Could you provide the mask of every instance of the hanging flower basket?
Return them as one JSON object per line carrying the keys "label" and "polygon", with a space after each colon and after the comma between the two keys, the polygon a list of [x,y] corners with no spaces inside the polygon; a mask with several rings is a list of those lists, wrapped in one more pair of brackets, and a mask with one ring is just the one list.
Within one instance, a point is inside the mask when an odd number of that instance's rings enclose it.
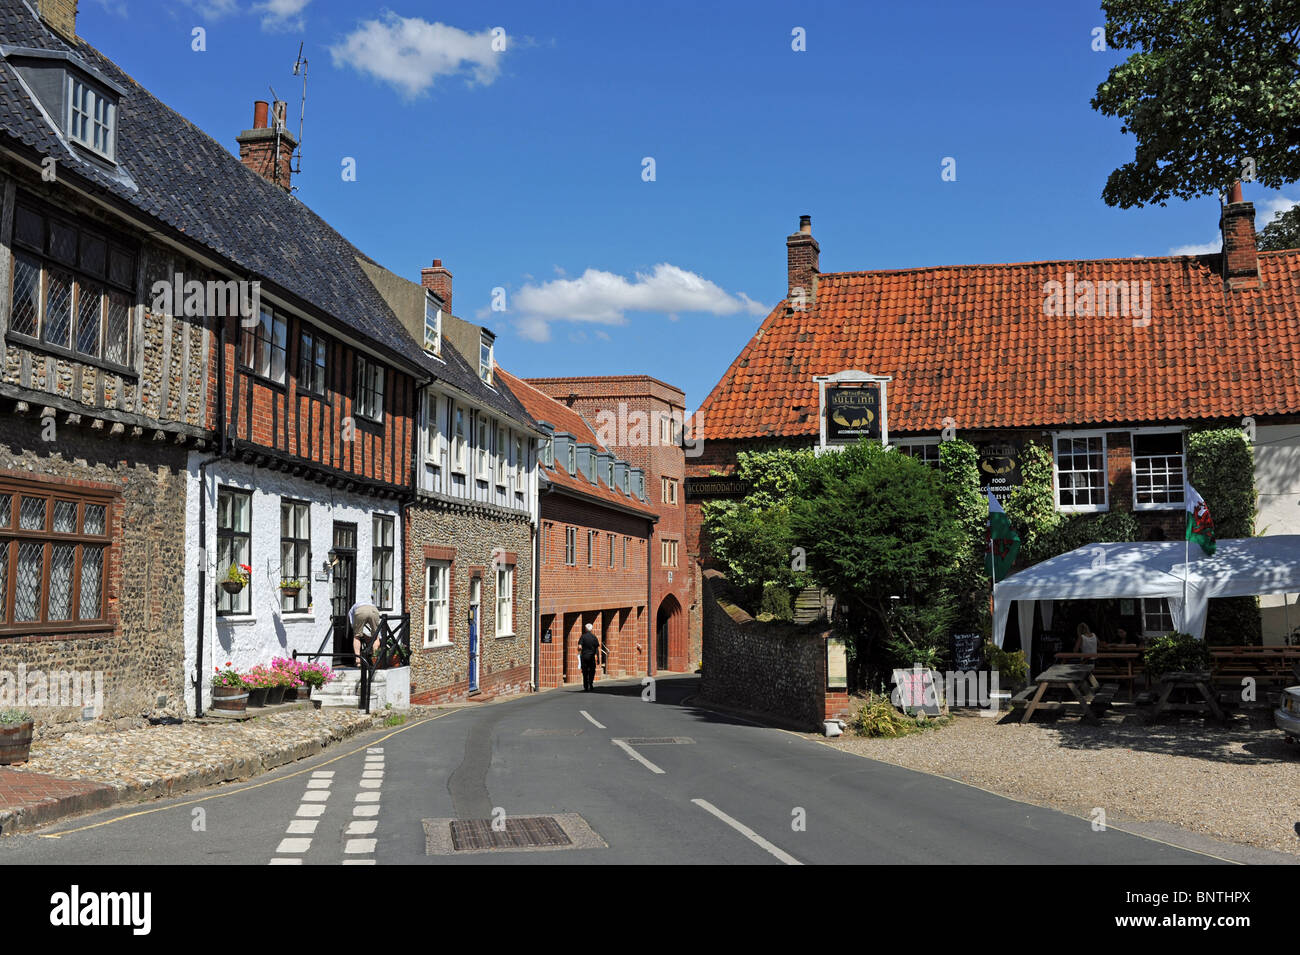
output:
{"label": "hanging flower basket", "polygon": [[221,584],[222,589],[227,593],[233,596],[239,594],[244,588],[245,584],[241,581],[223,580]]}

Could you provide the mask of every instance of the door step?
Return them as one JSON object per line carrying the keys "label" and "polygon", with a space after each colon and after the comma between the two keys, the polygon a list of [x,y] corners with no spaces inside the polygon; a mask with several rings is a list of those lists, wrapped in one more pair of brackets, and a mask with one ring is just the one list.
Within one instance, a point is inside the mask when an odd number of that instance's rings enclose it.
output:
{"label": "door step", "polygon": [[496,694],[490,693],[485,693],[481,690],[474,690],[469,693],[466,698],[467,702],[482,703],[488,702],[496,698]]}

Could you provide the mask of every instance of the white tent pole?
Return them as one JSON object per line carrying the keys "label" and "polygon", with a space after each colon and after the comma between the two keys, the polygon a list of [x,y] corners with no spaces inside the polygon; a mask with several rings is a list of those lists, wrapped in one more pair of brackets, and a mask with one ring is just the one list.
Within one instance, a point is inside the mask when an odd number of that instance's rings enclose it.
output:
{"label": "white tent pole", "polygon": [[1189,541],[1185,532],[1185,557],[1184,568],[1182,624],[1186,633],[1187,620],[1188,600],[1189,555]]}

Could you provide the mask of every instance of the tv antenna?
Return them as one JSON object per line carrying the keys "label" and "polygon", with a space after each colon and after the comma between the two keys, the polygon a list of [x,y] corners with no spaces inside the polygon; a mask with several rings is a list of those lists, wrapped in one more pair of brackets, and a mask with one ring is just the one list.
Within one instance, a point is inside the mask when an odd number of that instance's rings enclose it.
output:
{"label": "tv antenna", "polygon": [[297,168],[293,169],[293,173],[301,173],[302,159],[302,149],[303,127],[305,119],[305,105],[307,93],[307,83],[308,61],[303,55],[304,42],[300,42],[300,47],[296,61],[293,68],[293,75],[297,76],[301,74],[303,81],[300,108],[300,121],[298,139],[298,146],[296,158]]}

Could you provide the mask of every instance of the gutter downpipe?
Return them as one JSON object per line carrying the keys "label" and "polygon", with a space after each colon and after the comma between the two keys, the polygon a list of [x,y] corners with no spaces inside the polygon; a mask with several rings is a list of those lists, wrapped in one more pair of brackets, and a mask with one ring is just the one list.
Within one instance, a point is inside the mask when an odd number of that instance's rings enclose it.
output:
{"label": "gutter downpipe", "polygon": [[541,497],[553,494],[554,486],[548,483],[544,490],[541,486],[541,465],[536,468],[538,488],[537,530],[534,534],[534,612],[532,668],[533,672],[532,688],[535,693],[539,690],[538,678],[540,663],[540,643],[541,639],[540,622],[541,613],[540,600],[540,576],[541,570],[540,551]]}
{"label": "gutter downpipe", "polygon": [[198,535],[199,557],[196,638],[196,671],[194,685],[196,718],[203,715],[202,698],[202,681],[205,671],[203,661],[206,619],[207,585],[206,525],[208,492],[207,485],[207,465],[225,457],[228,449],[227,444],[225,404],[225,361],[226,319],[223,315],[218,324],[217,424],[218,452],[199,463],[199,478],[200,508]]}

